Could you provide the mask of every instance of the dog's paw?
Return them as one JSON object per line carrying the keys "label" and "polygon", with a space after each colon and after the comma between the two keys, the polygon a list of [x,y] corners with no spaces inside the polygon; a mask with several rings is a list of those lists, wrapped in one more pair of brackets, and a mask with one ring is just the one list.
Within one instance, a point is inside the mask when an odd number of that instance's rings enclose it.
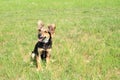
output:
{"label": "dog's paw", "polygon": [[41,69],[37,68],[36,71],[43,71],[42,67]]}
{"label": "dog's paw", "polygon": [[38,67],[36,70],[37,71],[39,71]]}

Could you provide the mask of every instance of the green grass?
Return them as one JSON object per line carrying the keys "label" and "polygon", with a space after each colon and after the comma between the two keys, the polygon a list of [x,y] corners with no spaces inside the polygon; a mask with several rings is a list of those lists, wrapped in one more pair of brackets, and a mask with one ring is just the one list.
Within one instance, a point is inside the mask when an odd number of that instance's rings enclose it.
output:
{"label": "green grass", "polygon": [[[0,0],[0,80],[119,80],[120,78],[120,21],[120,0]],[[33,49],[35,44],[37,41],[37,22],[40,18],[46,25],[50,23],[55,23],[57,28],[56,27],[56,32],[55,36],[53,40],[53,46],[51,60],[50,64],[47,70],[44,65],[43,71],[39,72],[36,71],[35,65],[30,65],[30,54]]]}

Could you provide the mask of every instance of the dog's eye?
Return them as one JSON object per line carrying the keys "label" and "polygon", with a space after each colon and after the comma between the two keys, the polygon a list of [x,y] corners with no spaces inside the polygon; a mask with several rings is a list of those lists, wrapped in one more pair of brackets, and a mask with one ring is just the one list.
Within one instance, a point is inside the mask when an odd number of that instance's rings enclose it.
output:
{"label": "dog's eye", "polygon": [[38,29],[39,32],[42,30]]}
{"label": "dog's eye", "polygon": [[47,31],[43,31],[46,33],[47,33]]}

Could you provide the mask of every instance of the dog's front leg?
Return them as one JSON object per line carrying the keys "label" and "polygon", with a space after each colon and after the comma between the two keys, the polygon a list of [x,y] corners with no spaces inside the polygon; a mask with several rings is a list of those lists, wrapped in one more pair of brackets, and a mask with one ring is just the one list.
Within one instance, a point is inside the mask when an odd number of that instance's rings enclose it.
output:
{"label": "dog's front leg", "polygon": [[47,67],[50,61],[51,51],[51,50],[52,49],[47,49],[47,53],[46,60],[46,65]]}
{"label": "dog's front leg", "polygon": [[37,71],[41,70],[41,64],[39,55],[37,55],[36,58],[36,63]]}

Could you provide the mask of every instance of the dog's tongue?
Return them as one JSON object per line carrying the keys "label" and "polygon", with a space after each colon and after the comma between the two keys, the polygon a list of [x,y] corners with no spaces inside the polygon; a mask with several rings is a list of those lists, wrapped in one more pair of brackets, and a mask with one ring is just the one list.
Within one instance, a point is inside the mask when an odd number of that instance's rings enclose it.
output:
{"label": "dog's tongue", "polygon": [[38,41],[42,42],[42,39],[38,39]]}

